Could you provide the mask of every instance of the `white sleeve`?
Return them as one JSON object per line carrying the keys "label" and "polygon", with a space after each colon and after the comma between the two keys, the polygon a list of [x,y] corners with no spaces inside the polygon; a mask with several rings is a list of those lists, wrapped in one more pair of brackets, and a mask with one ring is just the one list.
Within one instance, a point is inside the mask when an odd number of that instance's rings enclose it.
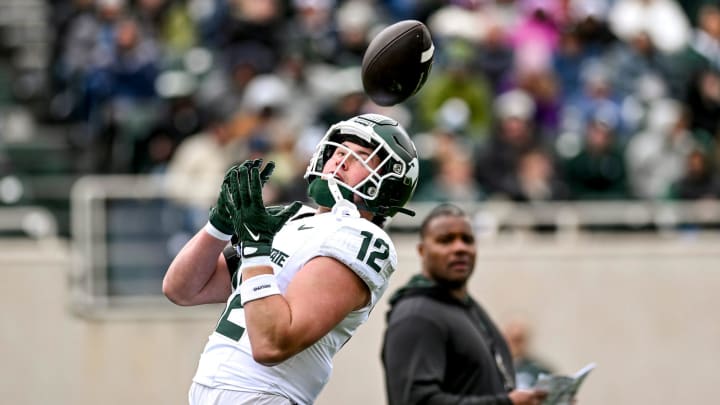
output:
{"label": "white sleeve", "polygon": [[362,219],[363,223],[356,223],[352,226],[344,225],[337,228],[325,237],[319,248],[318,255],[331,257],[346,265],[366,283],[371,293],[371,305],[375,304],[382,295],[387,287],[389,278],[397,266],[397,254],[394,246],[388,235],[378,227]]}

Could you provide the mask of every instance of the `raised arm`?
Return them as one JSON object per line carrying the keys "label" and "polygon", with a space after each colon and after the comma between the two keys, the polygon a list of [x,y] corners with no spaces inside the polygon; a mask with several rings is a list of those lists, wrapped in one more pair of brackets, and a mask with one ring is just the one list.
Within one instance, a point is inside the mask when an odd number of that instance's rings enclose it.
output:
{"label": "raised arm", "polygon": [[[285,295],[273,295],[245,303],[245,317],[254,357],[257,362],[264,364],[275,364],[283,361],[313,344],[329,332],[351,312],[361,308],[369,303],[370,295],[368,287],[354,272],[342,263],[330,257],[316,257],[307,263],[295,276],[289,285]],[[264,266],[258,266],[243,269],[243,279],[271,273],[271,268]]]}
{"label": "raised arm", "polygon": [[226,301],[231,291],[230,275],[222,252],[228,242],[212,236],[204,229],[198,232],[181,250],[170,265],[163,281],[163,292],[170,300],[176,304],[185,306],[212,303],[221,303]]}
{"label": "raised arm", "polygon": [[[241,207],[232,200],[237,194],[239,168],[258,168],[263,163],[261,159],[246,161],[240,165],[233,166],[226,172],[216,204],[210,211],[208,224],[201,230],[182,248],[169,267],[163,281],[163,293],[173,302],[179,305],[194,305],[225,302],[231,292],[231,277],[222,252],[230,240],[236,226],[242,224],[239,211]],[[258,174],[259,187],[265,184],[274,170],[274,162],[269,162]]]}

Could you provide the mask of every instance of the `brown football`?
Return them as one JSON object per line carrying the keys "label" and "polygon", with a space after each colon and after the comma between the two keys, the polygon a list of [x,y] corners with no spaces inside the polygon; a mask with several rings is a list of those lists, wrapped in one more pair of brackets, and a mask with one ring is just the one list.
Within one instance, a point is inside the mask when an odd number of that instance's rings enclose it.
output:
{"label": "brown football", "polygon": [[404,101],[416,93],[424,84],[431,70],[434,53],[434,47],[429,30],[422,22],[415,20],[404,20],[386,27],[372,39],[363,57],[362,66],[362,81],[365,92],[376,104],[383,106],[394,105]]}

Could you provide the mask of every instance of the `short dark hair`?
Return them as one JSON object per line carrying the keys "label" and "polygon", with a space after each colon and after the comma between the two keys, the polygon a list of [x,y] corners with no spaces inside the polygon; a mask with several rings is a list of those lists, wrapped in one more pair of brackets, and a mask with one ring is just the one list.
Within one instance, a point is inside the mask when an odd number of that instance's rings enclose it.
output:
{"label": "short dark hair", "polygon": [[436,218],[444,216],[468,217],[467,213],[463,209],[456,205],[449,203],[442,203],[431,210],[430,212],[423,220],[420,227],[420,236],[422,239],[426,235],[430,222]]}

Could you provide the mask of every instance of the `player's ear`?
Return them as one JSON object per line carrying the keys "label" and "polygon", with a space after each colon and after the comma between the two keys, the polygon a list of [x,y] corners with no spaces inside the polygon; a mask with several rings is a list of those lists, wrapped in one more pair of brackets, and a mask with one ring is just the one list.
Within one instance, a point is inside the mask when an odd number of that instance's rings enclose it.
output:
{"label": "player's ear", "polygon": [[420,256],[422,257],[424,253],[424,244],[423,242],[419,242],[417,245],[417,251],[419,255]]}

